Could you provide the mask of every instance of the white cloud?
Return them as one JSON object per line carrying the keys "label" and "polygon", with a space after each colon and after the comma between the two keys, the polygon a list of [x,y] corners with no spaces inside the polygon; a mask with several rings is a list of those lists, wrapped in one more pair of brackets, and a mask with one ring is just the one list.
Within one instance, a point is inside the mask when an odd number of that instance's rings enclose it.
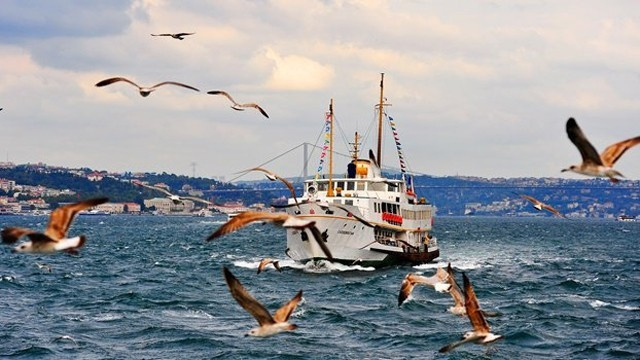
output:
{"label": "white cloud", "polygon": [[267,88],[278,90],[315,90],[324,88],[331,82],[334,72],[330,66],[323,65],[318,62],[306,57],[297,55],[282,55],[271,48],[267,48],[264,52],[264,57],[272,63],[272,70],[266,84]]}

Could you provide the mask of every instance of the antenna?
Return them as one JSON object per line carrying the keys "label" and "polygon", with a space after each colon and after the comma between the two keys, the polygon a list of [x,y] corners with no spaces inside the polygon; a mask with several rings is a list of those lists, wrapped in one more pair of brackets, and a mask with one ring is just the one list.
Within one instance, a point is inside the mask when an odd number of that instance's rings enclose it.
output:
{"label": "antenna", "polygon": [[191,162],[190,164],[192,168],[192,177],[195,178],[196,176],[196,167],[197,163],[195,162]]}

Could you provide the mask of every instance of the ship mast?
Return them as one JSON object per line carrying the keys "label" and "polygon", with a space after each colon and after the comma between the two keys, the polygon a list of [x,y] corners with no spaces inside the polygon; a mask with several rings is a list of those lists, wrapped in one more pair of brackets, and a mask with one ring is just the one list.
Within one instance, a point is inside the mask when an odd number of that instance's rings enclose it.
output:
{"label": "ship mast", "polygon": [[377,160],[381,169],[382,167],[381,161],[382,159],[381,153],[382,151],[382,129],[383,121],[382,123],[383,114],[384,110],[383,109],[384,104],[383,91],[384,73],[381,73],[380,90],[380,97],[378,107],[378,128],[377,151]]}
{"label": "ship mast", "polygon": [[333,99],[331,99],[329,109],[330,128],[329,151],[329,177],[327,193],[327,197],[334,197],[332,177],[333,167],[333,123],[334,119],[333,106]]}

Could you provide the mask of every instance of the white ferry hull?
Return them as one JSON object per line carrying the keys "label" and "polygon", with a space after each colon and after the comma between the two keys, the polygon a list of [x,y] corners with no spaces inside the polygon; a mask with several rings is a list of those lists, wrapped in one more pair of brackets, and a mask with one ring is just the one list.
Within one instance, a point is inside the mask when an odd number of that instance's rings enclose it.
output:
{"label": "white ferry hull", "polygon": [[[420,252],[411,252],[409,248],[405,248],[396,244],[389,245],[376,240],[373,227],[367,226],[354,217],[339,209],[327,212],[316,204],[308,203],[300,205],[300,210],[296,207],[288,207],[287,212],[307,220],[315,221],[315,225],[323,235],[323,240],[333,256],[333,261],[349,265],[357,265],[378,267],[403,263],[416,264],[429,262],[439,256],[439,251],[437,247],[433,246]],[[303,263],[314,260],[327,260],[327,257],[313,237],[310,231],[287,229],[287,244],[286,255],[293,260]]]}

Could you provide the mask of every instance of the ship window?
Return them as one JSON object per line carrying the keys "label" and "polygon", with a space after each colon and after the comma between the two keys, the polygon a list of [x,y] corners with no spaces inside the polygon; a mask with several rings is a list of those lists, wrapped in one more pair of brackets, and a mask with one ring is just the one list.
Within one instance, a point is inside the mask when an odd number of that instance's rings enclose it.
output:
{"label": "ship window", "polygon": [[341,182],[335,182],[334,185],[334,190],[338,188],[344,189],[344,182],[340,181]]}
{"label": "ship window", "polygon": [[370,190],[375,191],[387,191],[386,189],[386,185],[385,183],[377,182],[373,182],[371,183],[370,184]]}
{"label": "ship window", "polygon": [[353,205],[353,200],[345,200],[344,204],[347,205]]}
{"label": "ship window", "polygon": [[381,202],[382,208],[382,212],[387,212],[387,204],[383,202],[382,204]]}
{"label": "ship window", "polygon": [[351,181],[347,181],[345,185],[346,185],[346,190],[354,190],[355,188],[355,182]]}
{"label": "ship window", "polygon": [[327,191],[327,183],[325,182],[321,183],[318,183],[318,191]]}
{"label": "ship window", "polygon": [[359,182],[356,182],[356,190],[365,190],[365,182],[361,181],[357,181]]}

